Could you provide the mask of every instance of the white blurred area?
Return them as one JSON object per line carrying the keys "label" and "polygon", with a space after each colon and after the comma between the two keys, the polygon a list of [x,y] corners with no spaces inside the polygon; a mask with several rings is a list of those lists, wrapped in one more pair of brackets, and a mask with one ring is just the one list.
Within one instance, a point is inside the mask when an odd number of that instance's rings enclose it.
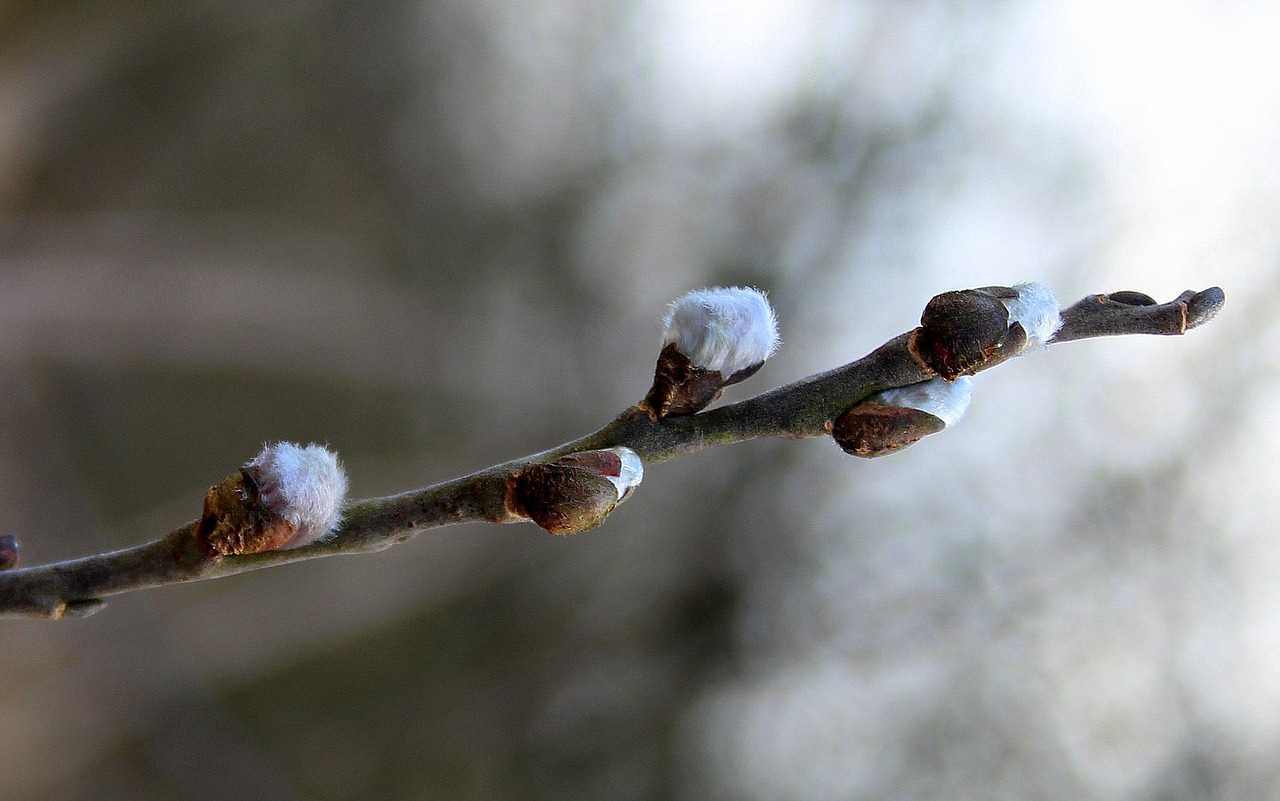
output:
{"label": "white blurred area", "polygon": [[[783,350],[729,401],[852,360],[914,325],[927,298],[945,289],[1040,280],[1068,304],[1090,293],[1137,289],[1165,302],[1185,289],[1225,288],[1225,312],[1185,338],[1129,337],[1059,345],[980,375],[971,412],[957,427],[890,458],[855,462],[827,442],[749,443],[646,469],[645,485],[600,531],[556,542],[510,527],[427,534],[381,558],[342,560],[122,598],[84,623],[0,625],[0,740],[17,765],[0,777],[3,798],[395,797],[396,788],[474,798],[905,799],[1256,799],[1280,787],[1280,599],[1275,420],[1280,197],[1280,9],[1274,2],[629,2],[449,0],[422,4],[180,4],[45,17],[30,3],[0,5],[0,396],[24,433],[0,444],[0,523],[40,562],[131,543],[194,516],[202,491],[269,437],[328,439],[345,456],[357,494],[384,494],[452,476],[580,434],[644,394],[664,303],[692,287],[733,282],[766,288],[781,314]],[[271,682],[328,659],[361,676],[336,701],[313,687],[283,692]],[[222,748],[246,773],[199,775],[201,741]],[[170,482],[149,493],[125,487],[156,464]],[[423,649],[395,646],[429,630]],[[363,652],[392,650],[389,667]]]}
{"label": "white blurred area", "polygon": [[[757,664],[706,696],[687,721],[696,763],[720,766],[698,789],[709,798],[1243,798],[1276,782],[1272,757],[1280,743],[1280,582],[1276,582],[1275,449],[1274,358],[1261,341],[1274,339],[1275,265],[1280,239],[1280,61],[1275,48],[1280,8],[1268,3],[1038,3],[1010,6],[1007,18],[952,63],[950,79],[985,133],[962,184],[949,180],[940,212],[914,230],[912,270],[891,283],[925,295],[929,287],[978,285],[1033,274],[1072,300],[1088,292],[1131,285],[1163,296],[1217,282],[1227,288],[1229,311],[1211,333],[1179,343],[1114,341],[1051,354],[980,379],[974,413],[928,456],[847,468],[832,457],[795,482],[823,486],[823,512],[811,519],[809,566],[756,586],[756,613],[741,625]],[[850,291],[819,308],[834,344],[866,335],[857,316],[837,313]],[[939,53],[923,47],[894,51],[893,77],[928,71]],[[1027,186],[1060,169],[1066,201],[1026,203]],[[861,290],[864,301],[907,315],[897,299]],[[1123,486],[1123,497],[1097,497],[1100,476]],[[1230,752],[1230,778],[1206,766]],[[922,34],[934,21],[916,20],[897,35]],[[1065,141],[1077,162],[1056,163]],[[1246,419],[1259,430],[1229,434]]]}

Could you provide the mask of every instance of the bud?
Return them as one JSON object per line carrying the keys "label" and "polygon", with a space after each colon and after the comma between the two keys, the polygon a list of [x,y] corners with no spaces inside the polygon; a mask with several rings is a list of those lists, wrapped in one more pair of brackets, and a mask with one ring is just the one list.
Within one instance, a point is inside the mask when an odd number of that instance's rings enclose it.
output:
{"label": "bud", "polygon": [[835,440],[846,453],[863,457],[881,456],[904,448],[959,421],[967,410],[972,397],[973,381],[969,376],[960,376],[952,381],[939,378],[881,392],[846,411],[836,420],[831,432]]}
{"label": "bud", "polygon": [[1155,299],[1144,293],[1133,291],[1121,291],[1098,296],[1099,301],[1104,302],[1108,300],[1125,305],[1142,307],[1159,305]]}
{"label": "bud", "polygon": [[530,519],[550,533],[560,535],[580,532],[599,526],[620,502],[626,499],[643,478],[643,465],[636,451],[624,446],[608,449],[582,452],[564,456],[550,462],[529,465],[513,477],[508,486],[506,505],[511,514]]}
{"label": "bud", "polygon": [[912,333],[908,346],[915,358],[932,372],[948,381],[975,372],[993,357],[1009,336],[1008,310],[995,292],[1006,290],[1011,294],[1013,289],[994,287],[990,288],[952,291],[940,294],[931,299],[922,313],[921,326]]}
{"label": "bud", "polygon": [[946,380],[973,373],[997,359],[1002,360],[1045,345],[1060,326],[1060,306],[1050,289],[1040,283],[1023,283],[1010,287],[996,286],[942,293],[929,301],[921,318],[921,327],[912,332],[908,348],[919,363]]}
{"label": "bud", "polygon": [[656,366],[654,383],[643,403],[658,418],[671,414],[692,414],[704,408],[718,396],[723,388],[748,378],[758,370],[779,345],[776,316],[763,292],[753,288],[732,287],[706,289],[686,293],[671,304],[664,319],[663,347]]}
{"label": "bud", "polygon": [[4,535],[0,537],[0,571],[12,569],[17,567],[19,563],[19,544],[15,535]]}
{"label": "bud", "polygon": [[209,490],[197,533],[213,552],[222,555],[234,555],[301,546],[324,539],[339,525],[342,502],[347,490],[347,478],[333,453],[318,445],[301,446],[282,442],[266,447],[239,472]]}

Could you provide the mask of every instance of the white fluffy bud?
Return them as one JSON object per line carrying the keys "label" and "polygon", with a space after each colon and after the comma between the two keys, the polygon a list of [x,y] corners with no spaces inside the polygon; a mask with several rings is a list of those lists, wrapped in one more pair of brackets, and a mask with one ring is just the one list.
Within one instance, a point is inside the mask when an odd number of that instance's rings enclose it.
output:
{"label": "white fluffy bud", "polygon": [[1001,298],[1008,311],[1010,324],[1019,323],[1026,332],[1027,340],[1024,351],[1044,347],[1061,325],[1060,305],[1053,293],[1047,286],[1034,282],[1016,284],[1011,288],[1017,293],[1017,297],[1010,299]]}
{"label": "white fluffy bud", "polygon": [[763,292],[753,288],[734,287],[705,289],[689,292],[671,303],[664,319],[664,344],[673,344],[697,367],[718,373],[727,378],[738,372],[761,364],[775,351],[779,343],[776,317]]}
{"label": "white fluffy bud", "polygon": [[305,447],[286,442],[265,446],[262,452],[244,467],[250,471],[258,485],[261,499],[273,511],[289,522],[295,529],[293,536],[280,547],[286,548],[297,547],[323,539],[337,527],[341,519],[341,508],[348,486],[347,478],[334,453],[319,445],[311,444]]}
{"label": "white fluffy bud", "polygon": [[953,425],[961,419],[969,407],[973,391],[973,379],[969,376],[960,376],[949,382],[941,378],[935,378],[919,383],[887,390],[872,396],[869,400],[888,405],[915,409],[936,416],[948,426]]}
{"label": "white fluffy bud", "polygon": [[623,446],[619,446],[611,449],[619,456],[620,461],[619,476],[604,475],[617,489],[619,503],[626,498],[635,487],[640,484],[643,478],[643,463],[639,456],[633,449]]}

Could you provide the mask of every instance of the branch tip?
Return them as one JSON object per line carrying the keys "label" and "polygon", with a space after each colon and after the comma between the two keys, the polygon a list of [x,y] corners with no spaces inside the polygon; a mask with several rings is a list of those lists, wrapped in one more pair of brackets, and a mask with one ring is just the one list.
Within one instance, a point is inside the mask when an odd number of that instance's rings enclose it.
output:
{"label": "branch tip", "polygon": [[1197,327],[1214,318],[1223,307],[1225,303],[1225,292],[1219,287],[1215,286],[1193,294],[1187,303],[1188,317],[1187,323],[1188,329]]}
{"label": "branch tip", "polygon": [[1188,290],[1169,302],[1161,304],[1144,294],[1130,291],[1088,296],[1062,312],[1062,326],[1050,341],[1056,343],[1094,337],[1132,334],[1181,335],[1210,321],[1225,305],[1225,296],[1222,288],[1214,286],[1199,292]]}

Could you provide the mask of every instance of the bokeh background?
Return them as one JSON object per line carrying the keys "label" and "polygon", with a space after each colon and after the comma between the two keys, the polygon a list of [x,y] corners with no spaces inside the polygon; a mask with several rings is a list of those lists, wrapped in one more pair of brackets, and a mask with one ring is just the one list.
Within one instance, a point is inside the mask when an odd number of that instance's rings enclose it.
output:
{"label": "bokeh background", "polygon": [[1041,279],[1064,299],[1129,288],[1168,300],[1186,288],[1225,287],[1225,313],[1187,338],[1133,337],[1068,344],[982,374],[972,412],[958,427],[884,460],[854,461],[828,441],[755,441],[651,467],[637,494],[597,531],[556,539],[531,526],[473,525],[434,531],[378,555],[328,560],[118,597],[86,621],[0,623],[0,797],[7,799],[994,799],[1249,799],[1280,795],[1280,542],[1276,537],[1280,234],[1280,6],[1268,0],[873,2],[822,0],[372,0],[54,2],[0,0],[0,530],[19,535],[29,565],[150,540],[198,514],[204,491],[273,439],[326,442],[340,451],[359,497],[420,487],[592,431],[647,390],[665,303],[688,289],[731,282],[767,289],[781,317],[784,349],[731,400],[852,360],[913,325],[931,294],[960,287]]}

